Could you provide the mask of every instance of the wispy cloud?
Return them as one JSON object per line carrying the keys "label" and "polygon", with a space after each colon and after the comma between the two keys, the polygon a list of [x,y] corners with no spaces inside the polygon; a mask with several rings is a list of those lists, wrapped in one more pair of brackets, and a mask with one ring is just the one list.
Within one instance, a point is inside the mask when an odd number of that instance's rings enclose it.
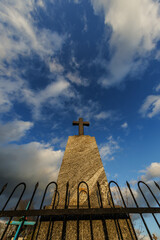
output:
{"label": "wispy cloud", "polygon": [[160,18],[160,5],[159,1],[147,0],[136,0],[131,3],[126,0],[119,0],[108,1],[99,0],[101,1],[91,0],[94,10],[96,14],[104,15],[105,20],[105,24],[111,27],[112,31],[111,37],[109,41],[110,49],[110,59],[105,68],[107,74],[101,77],[99,81],[103,86],[108,87],[116,85],[125,80],[126,76],[129,74],[136,74],[145,63],[150,55],[156,47],[157,42],[160,40],[160,24],[159,26]]}
{"label": "wispy cloud", "polygon": [[126,129],[128,128],[128,124],[129,123],[125,122],[121,125],[121,128]]}
{"label": "wispy cloud", "polygon": [[158,84],[155,89],[156,92],[159,92],[160,90],[160,84]]}
{"label": "wispy cloud", "polygon": [[63,74],[64,70],[64,67],[60,64],[56,58],[52,59],[53,60],[49,59],[48,64],[48,65],[51,73],[58,74]]}
{"label": "wispy cloud", "polygon": [[99,107],[98,103],[91,100],[91,99],[87,101],[84,104],[81,100],[81,96],[80,98],[80,102],[79,100],[78,104],[76,104],[73,106],[73,110],[77,115],[78,117],[82,116],[85,118],[83,119],[89,120],[95,116],[99,108]]}
{"label": "wispy cloud", "polygon": [[13,184],[17,183],[17,181],[24,181],[28,184],[31,189],[37,181],[40,181],[41,187],[45,187],[50,181],[56,181],[58,174],[59,169],[63,155],[62,150],[54,151],[52,147],[38,142],[29,142],[31,143],[21,145],[11,144],[4,146],[0,146],[0,150],[1,166],[0,170],[1,180],[2,183],[9,182]]}
{"label": "wispy cloud", "polygon": [[95,116],[96,119],[100,120],[101,119],[105,119],[110,118],[112,114],[110,113],[112,112],[108,112],[102,111],[104,112],[101,112],[96,115]]}
{"label": "wispy cloud", "polygon": [[120,118],[117,112],[118,111],[109,110],[107,111],[102,111],[97,114],[93,117],[95,117],[95,119],[100,120],[108,119],[113,121],[121,119]]}
{"label": "wispy cloud", "polygon": [[55,108],[60,107],[58,108],[63,108],[63,100],[68,101],[73,98],[78,97],[78,94],[75,94],[75,90],[68,81],[61,75],[54,78],[56,79],[50,83],[40,90],[36,90],[30,89],[27,83],[23,79],[16,76],[13,71],[13,76],[15,76],[15,80],[6,79],[2,78],[0,82],[0,112],[7,112],[11,110],[15,102],[15,101],[27,104],[32,113],[35,120],[39,120],[42,112],[42,110],[46,105],[46,103],[48,108]]}
{"label": "wispy cloud", "polygon": [[8,72],[13,75],[11,76],[13,77],[9,76],[7,77],[10,79],[6,79],[6,78],[2,76],[0,82],[0,112],[7,112],[11,109],[13,105],[13,101],[19,97],[20,92],[24,85],[24,81],[17,77],[14,71],[15,70]]}
{"label": "wispy cloud", "polygon": [[84,26],[83,31],[86,32],[88,31],[88,23],[87,25],[88,20],[86,14],[84,14],[82,20],[84,24]]}
{"label": "wispy cloud", "polygon": [[[64,41],[64,36],[61,36],[56,33],[44,28],[39,31],[38,27],[36,26],[36,22],[32,16],[32,12],[36,9],[36,2],[31,0],[25,1],[15,0],[17,1],[1,1],[0,5],[1,13],[0,30],[1,28],[0,34],[1,38],[0,53],[0,59],[10,61],[17,58],[19,54],[25,55],[30,54],[31,51],[35,51],[39,55],[42,57],[46,56],[48,54],[53,55],[54,51],[58,50],[62,45]],[[7,25],[7,30],[5,29]]]}
{"label": "wispy cloud", "polygon": [[42,0],[37,0],[37,5],[42,8],[46,7],[45,6],[45,2]]}
{"label": "wispy cloud", "polygon": [[52,137],[51,144],[56,145],[57,145],[61,148],[64,149],[66,146],[67,142],[67,138],[61,137],[54,137],[53,139]]}
{"label": "wispy cloud", "polygon": [[[160,165],[158,162],[154,162],[142,170],[138,172],[143,173],[145,174],[138,177],[140,178],[136,179],[130,181],[130,186],[135,199],[139,206],[140,207],[146,207],[146,203],[144,198],[139,189],[137,184],[139,180],[144,181],[150,188],[157,199],[158,202],[160,199],[159,190],[155,184],[154,181],[156,181],[160,186]],[[149,239],[147,235],[146,235],[143,227],[139,228],[140,224],[139,219],[140,221],[140,218],[138,214],[137,214],[132,217],[132,219],[136,232],[137,232],[138,240],[141,236],[144,239],[148,240]],[[127,207],[135,207],[135,203],[127,185],[123,187],[121,187],[121,192],[126,203]],[[141,182],[139,186],[146,198],[151,208],[152,207],[157,207],[157,204],[155,200],[147,187],[142,183]],[[122,206],[123,206],[123,203],[117,188],[118,187],[115,186],[111,187],[113,199],[114,199],[115,204]],[[146,214],[146,219],[148,216],[147,222],[151,221],[153,224],[153,226],[155,226],[150,214]],[[157,237],[160,237],[158,233],[159,233],[159,229],[158,228],[154,228],[155,234],[156,232]],[[136,225],[136,221],[138,221],[137,223]]]}
{"label": "wispy cloud", "polygon": [[81,96],[80,95],[78,101],[76,101],[76,104],[72,106],[73,111],[77,114],[78,117],[84,116],[83,117],[88,120],[93,119],[97,121],[106,120],[108,120],[112,122],[114,121],[118,121],[122,118],[121,117],[118,111],[114,110],[103,111],[99,110],[101,109],[100,103],[99,105],[98,101],[94,101],[90,99],[89,100],[84,102]]}
{"label": "wispy cloud", "polygon": [[159,178],[160,176],[160,163],[156,162],[152,162],[145,170],[141,170],[140,172],[145,173],[145,174],[141,176],[142,181],[148,181],[152,180],[156,178]]}
{"label": "wispy cloud", "polygon": [[[158,189],[155,184],[154,181],[156,181],[160,186],[160,180],[159,182],[160,176],[160,163],[156,162],[152,162],[151,164],[144,169],[139,171],[140,174],[143,173],[145,174],[139,176],[137,180],[131,180],[130,182],[134,187],[132,190],[136,199],[140,205],[144,204],[144,200],[142,195],[138,188],[136,189],[135,187],[138,182],[139,180],[143,181],[148,184],[159,201],[160,197],[158,194]],[[145,186],[144,184],[140,184],[140,186],[146,197],[150,205],[155,206],[156,202],[154,201],[152,196]],[[132,198],[127,188],[123,188],[122,190],[125,197],[127,197],[129,201],[128,202],[130,205],[132,201]],[[127,195],[126,193],[127,190]]]}
{"label": "wispy cloud", "polygon": [[111,136],[107,138],[107,142],[103,144],[102,143],[99,147],[100,155],[102,159],[102,160],[109,161],[110,161],[114,160],[114,155],[118,150],[119,152],[120,148],[119,143],[115,140],[114,140],[112,136]]}
{"label": "wispy cloud", "polygon": [[[69,94],[72,96],[71,92],[68,94],[68,89],[69,83],[61,78],[61,74],[63,73],[63,66],[58,61],[55,56],[58,50],[60,50],[66,38],[64,35],[60,35],[56,32],[47,28],[38,26],[35,16],[38,7],[42,7],[44,1],[19,1],[21,0],[11,1],[0,1],[1,16],[0,19],[0,73],[1,77],[0,84],[0,112],[6,112],[11,110],[15,102],[15,101],[20,102],[24,101],[26,103],[32,108],[34,105],[34,111],[33,109],[34,116],[39,112],[40,114],[40,105],[43,109],[43,105],[48,99],[57,98],[60,96]],[[48,66],[50,73],[54,73],[52,83],[45,86],[43,90],[35,91],[31,89],[28,83],[29,80],[24,77],[26,69],[24,65],[19,68],[19,57],[28,58],[32,57],[34,55],[38,56],[43,62],[43,64]]]}
{"label": "wispy cloud", "polygon": [[159,114],[160,114],[160,95],[149,95],[145,100],[140,109],[139,112],[142,116],[142,117],[146,117],[151,118]]}
{"label": "wispy cloud", "polygon": [[88,84],[88,80],[82,77],[81,78],[78,72],[79,71],[77,71],[73,73],[71,72],[69,72],[66,74],[66,78],[73,83],[76,83],[74,84],[79,85],[88,86],[89,82]]}
{"label": "wispy cloud", "polygon": [[23,96],[22,101],[24,101],[31,107],[33,114],[34,118],[38,120],[40,118],[41,114],[41,110],[46,103],[47,103],[47,106],[54,107],[54,108],[61,107],[61,103],[62,97],[64,97],[69,98],[74,97],[74,93],[70,88],[70,84],[62,77],[56,81],[46,86],[43,90],[35,91],[28,89],[27,88],[22,90]]}
{"label": "wispy cloud", "polygon": [[17,181],[21,182],[24,181],[27,183],[30,189],[34,187],[34,185],[38,180],[42,189],[51,181],[56,181],[58,174],[59,169],[63,155],[63,151],[59,150],[55,151],[51,145],[43,143],[37,142],[31,142],[24,144],[15,144],[9,142],[16,141],[20,140],[23,136],[27,136],[27,131],[31,128],[33,124],[29,122],[15,120],[15,121],[4,124],[0,123],[0,156],[1,162],[0,175],[1,183],[9,182],[12,186],[17,183]]}
{"label": "wispy cloud", "polygon": [[22,138],[31,127],[33,127],[33,123],[29,122],[21,121],[17,120],[13,120],[15,121],[5,123],[1,123],[0,121],[0,143],[10,142],[15,141],[17,141]]}

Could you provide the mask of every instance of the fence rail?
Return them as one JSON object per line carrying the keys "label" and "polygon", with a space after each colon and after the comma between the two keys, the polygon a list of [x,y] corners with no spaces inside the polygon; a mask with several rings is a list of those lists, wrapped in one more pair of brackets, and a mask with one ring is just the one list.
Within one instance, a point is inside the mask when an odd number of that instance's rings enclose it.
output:
{"label": "fence rail", "polygon": [[[38,238],[42,223],[45,222],[49,223],[47,227],[46,239],[55,239],[52,235],[54,224],[57,221],[62,221],[63,223],[61,238],[63,240],[67,239],[66,238],[67,221],[72,221],[72,220],[77,222],[77,240],[79,239],[80,229],[80,221],[84,221],[88,220],[90,223],[90,236],[92,240],[97,238],[94,238],[93,223],[94,220],[98,220],[102,221],[104,237],[105,240],[110,239],[107,228],[107,224],[106,220],[113,220],[118,238],[119,240],[138,239],[136,231],[131,219],[131,214],[138,214],[148,235],[149,239],[153,240],[156,239],[154,234],[150,230],[148,226],[144,217],[145,214],[152,214],[160,234],[160,224],[157,217],[157,214],[160,214],[160,204],[157,198],[153,192],[149,185],[139,180],[138,185],[137,185],[142,197],[146,203],[147,207],[140,207],[134,194],[133,190],[127,181],[127,188],[134,203],[136,207],[128,207],[121,190],[118,184],[114,181],[109,181],[109,195],[108,200],[110,203],[110,207],[104,208],[104,204],[102,200],[101,187],[98,181],[97,184],[97,197],[99,205],[99,208],[91,208],[91,204],[88,184],[83,181],[78,184],[77,189],[77,204],[76,208],[68,208],[69,206],[70,198],[69,183],[66,184],[66,192],[64,208],[60,209],[57,208],[59,203],[60,195],[58,191],[58,187],[56,182],[50,182],[46,187],[41,200],[40,208],[35,210],[30,209],[32,203],[35,197],[35,194],[38,188],[38,183],[36,184],[26,210],[17,210],[18,207],[26,190],[26,183],[20,183],[15,187],[6,201],[0,212],[0,216],[3,220],[7,217],[9,218],[3,231],[0,236],[1,240],[7,239],[8,230],[13,222],[14,217],[21,217],[21,222],[16,222],[18,226],[17,227],[16,234],[14,231],[14,240],[18,239],[18,236],[23,235],[24,227],[27,223],[26,217],[36,217],[33,226],[29,228],[31,232],[30,239],[38,239]],[[54,197],[51,209],[42,209],[44,202],[48,189],[52,184],[54,187]],[[86,192],[87,196],[88,208],[80,208],[80,185],[85,183],[87,191]],[[19,187],[23,187],[19,193],[20,195],[15,206],[13,210],[6,210],[8,204],[12,199],[15,192]],[[145,186],[147,190],[152,196],[158,206],[159,207],[151,207],[147,199],[146,195],[146,191],[143,190],[142,186]],[[122,202],[122,206],[117,206],[115,203],[113,193],[113,188],[110,186],[114,184],[120,197],[120,201]],[[120,222],[120,220],[125,221],[129,232],[130,236],[129,238],[125,238]],[[0,197],[4,194],[8,185],[6,183],[0,191]],[[160,192],[160,187],[158,183],[154,182],[157,192]]]}

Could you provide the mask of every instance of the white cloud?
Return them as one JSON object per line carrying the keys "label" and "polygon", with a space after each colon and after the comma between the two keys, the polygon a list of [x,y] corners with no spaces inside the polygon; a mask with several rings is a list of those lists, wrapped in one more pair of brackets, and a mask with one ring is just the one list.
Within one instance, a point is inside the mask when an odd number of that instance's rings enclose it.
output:
{"label": "white cloud", "polygon": [[160,163],[156,162],[152,162],[150,166],[148,166],[145,170],[141,170],[140,172],[144,172],[146,174],[141,176],[142,181],[149,181],[156,178],[160,178]]}
{"label": "white cloud", "polygon": [[114,160],[114,155],[120,148],[120,147],[117,141],[114,140],[112,136],[111,136],[107,139],[107,143],[103,144],[101,144],[99,148],[100,148],[100,155],[102,159],[103,160],[110,161]]}
{"label": "white cloud", "polygon": [[45,6],[45,4],[43,0],[37,0],[37,5],[42,8],[46,7]]}
{"label": "white cloud", "polygon": [[73,107],[72,105],[73,110],[77,115],[79,117],[83,116],[83,118],[87,120],[94,119],[97,121],[103,120],[106,119],[112,121],[118,121],[120,119],[120,115],[117,110],[100,111],[100,106],[98,102],[90,99],[87,101],[83,102],[81,98],[81,96],[80,95],[78,100],[78,95],[76,95],[78,101],[76,101],[76,103]]}
{"label": "white cloud", "polygon": [[[1,113],[10,111],[14,105],[15,101],[20,102],[25,102],[32,111],[34,119],[39,119],[40,115],[41,117],[42,110],[47,103],[47,107],[53,107],[57,108],[58,107],[62,108],[64,99],[68,101],[69,99],[74,98],[78,98],[78,93],[75,94],[75,90],[71,84],[66,78],[61,75],[62,70],[63,72],[63,67],[55,61],[52,62],[50,66],[50,71],[55,73],[53,82],[52,81],[42,89],[33,90],[29,88],[29,84],[18,75],[18,69],[9,69],[8,75],[5,77],[1,77],[0,82],[0,111]],[[2,74],[5,75],[5,72]]]}
{"label": "white cloud", "polygon": [[[54,57],[58,50],[60,50],[67,36],[60,36],[58,33],[45,28],[40,28],[36,26],[37,22],[33,15],[37,11],[37,7],[43,7],[43,1],[32,1],[34,0],[24,1],[19,0],[11,1],[12,0],[4,1],[0,1],[0,70],[1,74],[0,83],[0,112],[6,112],[10,111],[15,101],[26,101],[31,108],[34,104],[34,112],[40,113],[40,103],[42,108],[43,103],[50,99],[49,103],[51,104],[51,98],[57,98],[61,95],[70,96],[74,94],[68,91],[69,82],[61,79],[60,75],[63,71],[63,66],[60,65]],[[53,83],[49,84],[41,91],[30,90],[26,80],[22,79],[22,73],[26,71],[23,68],[19,69],[15,62],[20,56],[24,56],[28,57],[32,56],[32,53],[37,54],[49,68],[51,73],[60,74]]]}
{"label": "white cloud", "polygon": [[[132,221],[137,234],[138,239],[143,239],[147,240],[150,239],[147,234],[144,227],[143,226],[145,225],[141,225],[141,219],[139,215],[138,214],[134,214],[136,215],[132,216]],[[131,194],[128,187],[127,186],[125,187],[120,187],[123,197],[128,208],[129,207],[135,207],[135,204]],[[131,190],[139,207],[146,207],[146,204],[141,193],[137,187],[138,186],[134,186],[134,189],[130,184]],[[147,200],[151,207],[158,207],[156,203],[151,194],[147,188],[144,184],[140,184],[140,186]],[[123,203],[118,190],[116,186],[112,186],[114,187],[111,187],[112,194],[114,201],[115,204],[118,205],[123,206]],[[151,189],[155,195],[158,201],[160,200],[159,191],[153,181],[149,182],[146,182],[147,184]],[[145,220],[149,228],[148,222],[152,222],[153,226],[155,226],[155,221],[153,221],[153,219],[150,214],[146,214],[145,217]],[[156,234],[159,240],[159,229],[157,228],[154,229]],[[155,178],[151,179],[154,180],[154,179]],[[134,182],[133,182],[134,184],[136,183]],[[146,218],[148,218],[150,219],[146,219]],[[160,180],[159,183],[160,185]]]}
{"label": "white cloud", "polygon": [[91,0],[94,10],[96,14],[104,14],[105,23],[111,26],[113,32],[112,33],[109,44],[110,44],[111,57],[110,62],[106,65],[106,69],[109,74],[108,78],[102,77],[99,81],[106,87],[118,84],[124,80],[126,76],[130,73],[137,72],[140,67],[144,65],[143,58],[147,59],[146,58],[155,48],[157,43],[160,39],[160,5],[159,1],[147,0],[135,0],[131,2],[127,0],[112,0],[114,1],[106,0]]}
{"label": "white cloud", "polygon": [[[77,62],[75,55],[75,52],[72,48],[71,55],[70,62],[69,62],[71,67],[75,70],[78,70],[80,66],[80,63]],[[72,44],[73,44],[73,43],[72,42]]]}
{"label": "white cloud", "polygon": [[157,58],[155,59],[159,61],[160,59],[160,51],[157,51],[156,56],[155,58]]}
{"label": "white cloud", "polygon": [[160,89],[160,84],[159,83],[155,89],[157,93]]}
{"label": "white cloud", "polygon": [[83,116],[84,119],[89,120],[95,116],[99,108],[98,103],[93,101],[91,99],[89,100],[84,104],[80,102],[79,104],[75,104],[75,106],[73,106],[73,109],[74,111],[78,116],[79,117]]}
{"label": "white cloud", "polygon": [[144,233],[139,232],[139,230],[136,230],[137,236],[138,234],[138,239],[149,240],[150,240],[150,237],[143,234]]}
{"label": "white cloud", "polygon": [[88,82],[87,79],[80,77],[78,71],[77,71],[74,73],[70,72],[66,74],[66,78],[70,80],[71,82],[76,84],[79,85],[88,86]]}
{"label": "white cloud", "polygon": [[20,120],[16,120],[14,121],[3,124],[4,123],[0,123],[0,143],[10,142],[12,141],[16,141],[18,140],[26,134],[26,131],[30,129],[33,125],[34,124],[30,122],[18,121]]}
{"label": "white cloud", "polygon": [[39,119],[41,115],[41,110],[45,103],[46,104],[47,102],[47,106],[51,106],[56,108],[61,106],[62,97],[67,98],[67,99],[75,96],[74,93],[74,91],[70,89],[70,83],[66,81],[63,77],[59,77],[57,81],[53,82],[46,86],[43,90],[35,91],[28,89],[23,89],[23,96],[22,100],[26,102],[29,106],[32,106],[33,114],[33,115],[35,119]]}
{"label": "white cloud", "polygon": [[52,147],[38,142],[30,142],[30,143],[22,145],[11,144],[1,147],[0,145],[0,152],[1,164],[0,173],[1,179],[4,183],[6,181],[12,183],[19,181],[26,181],[28,185],[31,189],[37,181],[40,181],[40,187],[44,187],[51,181],[56,181],[63,154],[62,150],[54,151]]}
{"label": "white cloud", "polygon": [[5,79],[2,77],[1,76],[0,83],[0,112],[8,112],[11,108],[13,103],[13,99],[17,99],[18,94],[19,96],[20,91],[24,84],[24,82],[20,79],[18,78],[14,79],[15,75],[13,70],[12,72],[12,76],[14,80]]}
{"label": "white cloud", "polygon": [[[144,181],[145,183],[149,185],[156,197],[159,202],[160,198],[160,195],[158,193],[158,189],[155,184],[154,181],[156,181],[160,186],[160,163],[156,162],[152,162],[151,164],[144,169],[138,172],[143,173],[145,173],[144,174],[140,176],[138,180]],[[156,202],[154,201],[152,196],[148,190],[146,192],[146,188],[145,185],[141,184],[141,188],[143,192],[144,192],[146,197],[151,205],[152,206],[154,205],[155,207]],[[144,202],[144,200],[140,192],[137,190],[136,197],[140,204],[143,204]]]}
{"label": "white cloud", "polygon": [[18,183],[23,181],[27,183],[30,189],[32,189],[37,181],[40,181],[40,191],[51,181],[56,181],[58,175],[59,169],[63,155],[63,151],[59,150],[55,151],[53,147],[49,144],[42,143],[38,142],[31,142],[24,144],[19,145],[17,144],[9,143],[10,141],[14,141],[18,140],[25,135],[27,130],[31,128],[33,124],[29,122],[25,122],[16,120],[5,124],[0,124],[0,158],[1,162],[0,173],[0,180],[2,184],[9,182],[12,186]]}
{"label": "white cloud", "polygon": [[[36,9],[36,4],[33,0],[26,1],[22,1],[18,0],[14,1],[9,0],[7,1],[1,1],[0,4],[1,13],[0,30],[0,37],[1,41],[0,48],[0,60],[5,60],[9,61],[17,58],[19,54],[25,55],[29,54],[32,50],[42,57],[52,54],[61,47],[64,41],[64,36],[59,36],[56,32],[52,32],[48,29],[44,29],[44,28],[39,31],[36,25],[36,21],[32,17],[31,13]],[[38,1],[38,6],[41,1]],[[7,29],[6,27],[7,24]]]}
{"label": "white cloud", "polygon": [[64,67],[59,63],[58,62],[56,59],[51,60],[53,61],[49,60],[48,63],[50,71],[50,72],[54,73],[58,73],[63,74],[64,70]]}
{"label": "white cloud", "polygon": [[118,176],[117,172],[115,175],[114,173],[114,177],[116,180]]}
{"label": "white cloud", "polygon": [[125,122],[121,125],[121,128],[125,129],[128,128],[128,124],[129,123]]}
{"label": "white cloud", "polygon": [[60,76],[55,77],[55,80],[49,84],[41,90],[36,90],[36,91],[29,88],[29,87],[23,79],[21,79],[17,76],[13,73],[14,80],[4,79],[2,78],[0,81],[0,112],[7,112],[11,110],[13,105],[15,101],[19,102],[23,102],[27,104],[30,109],[32,110],[33,116],[35,119],[39,119],[41,115],[42,110],[44,106],[53,107],[57,108],[58,107],[63,107],[62,103],[64,99],[68,100],[72,98],[76,97],[74,88],[71,85],[64,77]]}
{"label": "white cloud", "polygon": [[88,22],[86,14],[84,14],[82,20],[84,24],[83,32],[87,32],[88,30]]}
{"label": "white cloud", "polygon": [[51,143],[55,145],[56,143],[59,147],[60,145],[60,148],[65,148],[67,143],[67,138],[61,137],[54,137],[53,139],[52,137]]}
{"label": "white cloud", "polygon": [[[149,185],[156,197],[159,202],[160,198],[160,197],[158,193],[158,189],[155,184],[154,181],[156,181],[160,186],[160,163],[156,162],[152,162],[149,166],[145,167],[147,168],[138,172],[143,173],[145,173],[139,177],[139,180],[143,181]],[[144,192],[146,197],[151,205],[152,206],[154,205],[155,207],[156,202],[154,201],[152,196],[148,190],[146,192],[146,188],[145,185],[141,184],[141,188],[143,192]],[[139,200],[139,204],[143,204],[144,202],[144,200],[140,192],[137,189],[137,193],[136,197],[138,202]]]}
{"label": "white cloud", "polygon": [[99,113],[100,114],[95,115],[95,118],[99,120],[102,119],[107,119],[112,117],[112,112],[110,111],[107,112],[103,111]]}
{"label": "white cloud", "polygon": [[133,185],[137,184],[137,180],[132,179],[132,181],[131,179],[129,183],[132,185]]}
{"label": "white cloud", "polygon": [[[138,188],[137,184],[139,180],[142,181],[143,181],[150,187],[152,191],[155,195],[158,201],[160,200],[160,195],[158,194],[158,190],[159,191],[154,182],[155,180],[160,186],[160,163],[156,162],[152,162],[151,164],[144,169],[138,172],[143,173],[144,173],[143,175],[139,176],[137,180],[133,179],[130,182],[130,184],[134,186],[134,188],[131,187],[132,191],[139,206],[144,206],[145,202],[141,193]],[[156,206],[156,203],[151,194],[147,188],[144,184],[140,183],[140,187],[142,191],[146,197],[148,201],[151,206]],[[128,206],[134,206],[134,202],[127,186],[121,189],[122,191],[122,193],[126,200]],[[116,189],[114,186],[113,191],[117,190]]]}
{"label": "white cloud", "polygon": [[159,114],[160,112],[160,95],[149,95],[145,100],[140,109],[139,112],[143,117],[147,117],[151,118]]}

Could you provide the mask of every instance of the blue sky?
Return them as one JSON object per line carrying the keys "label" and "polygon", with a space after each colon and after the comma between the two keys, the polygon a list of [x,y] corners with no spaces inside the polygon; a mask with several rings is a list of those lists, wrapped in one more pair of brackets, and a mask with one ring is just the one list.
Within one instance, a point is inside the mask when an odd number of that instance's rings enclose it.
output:
{"label": "blue sky", "polygon": [[0,98],[0,149],[1,163],[0,174],[2,184],[8,180],[13,183],[25,180],[32,186],[37,181],[41,182],[42,187],[52,179],[56,179],[68,136],[77,134],[79,128],[72,126],[72,121],[82,117],[86,121],[90,121],[90,128],[85,127],[85,134],[95,136],[108,179],[116,180],[123,185],[126,180],[134,182],[141,179],[152,184],[151,180],[158,180],[160,176],[160,149],[159,145],[160,139],[160,16],[160,2],[156,0],[135,0],[131,2],[126,0],[58,0],[30,0],[26,1],[16,0],[1,1],[0,4]]}

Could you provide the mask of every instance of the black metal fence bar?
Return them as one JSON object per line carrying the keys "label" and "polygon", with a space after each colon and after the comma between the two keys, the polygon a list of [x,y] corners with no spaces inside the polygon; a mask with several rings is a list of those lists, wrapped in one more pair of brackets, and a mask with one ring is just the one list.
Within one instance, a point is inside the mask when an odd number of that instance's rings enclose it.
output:
{"label": "black metal fence bar", "polygon": [[12,210],[0,211],[0,217],[12,217],[31,216],[47,216],[51,217],[51,216],[56,219],[62,219],[66,216],[68,216],[71,220],[75,220],[76,217],[80,217],[81,219],[85,219],[89,216],[90,216],[95,219],[96,218],[104,216],[106,220],[111,218],[110,217],[114,218],[114,215],[122,219],[126,218],[126,214],[145,214],[160,213],[160,208],[156,207],[147,208],[143,207],[135,208],[127,207],[129,208],[102,208],[80,209],[54,209],[30,210]]}
{"label": "black metal fence bar", "polygon": [[[69,182],[67,182],[66,187],[66,193],[65,200],[65,204],[64,208],[67,209],[68,209],[69,201]],[[66,236],[66,228],[67,220],[65,215],[63,221],[62,236],[62,240],[65,240]]]}
{"label": "black metal fence bar", "polygon": [[[91,208],[90,199],[89,188],[88,184],[84,181],[82,181],[78,184],[77,191],[77,209],[79,209],[79,200],[80,186],[81,184],[85,184],[87,188],[87,198],[88,206],[89,210]],[[89,221],[90,219],[90,226],[91,240],[94,240],[93,232],[92,219],[90,215],[88,219]],[[79,221],[81,218],[80,219],[78,215],[77,224],[77,240],[79,239]]]}
{"label": "black metal fence bar", "polygon": [[[100,185],[98,181],[97,182],[97,189],[98,187],[97,196],[100,207],[101,208],[103,208],[103,203],[101,193]],[[109,238],[107,229],[105,219],[106,218],[102,217],[102,223],[105,239],[106,240],[110,239]]]}
{"label": "black metal fence bar", "polygon": [[160,190],[160,187],[157,182],[154,181],[155,184],[158,189]]}
{"label": "black metal fence bar", "polygon": [[[46,240],[47,240],[52,233],[54,223],[55,222],[50,220],[48,230],[46,237]],[[58,192],[57,189],[57,184],[54,182],[51,183],[55,184],[56,188],[55,191],[54,198],[52,206],[52,209],[56,208],[55,207],[56,197]]]}
{"label": "black metal fence bar", "polygon": [[0,195],[3,193],[6,188],[8,184],[5,184],[2,188],[0,192]]}

